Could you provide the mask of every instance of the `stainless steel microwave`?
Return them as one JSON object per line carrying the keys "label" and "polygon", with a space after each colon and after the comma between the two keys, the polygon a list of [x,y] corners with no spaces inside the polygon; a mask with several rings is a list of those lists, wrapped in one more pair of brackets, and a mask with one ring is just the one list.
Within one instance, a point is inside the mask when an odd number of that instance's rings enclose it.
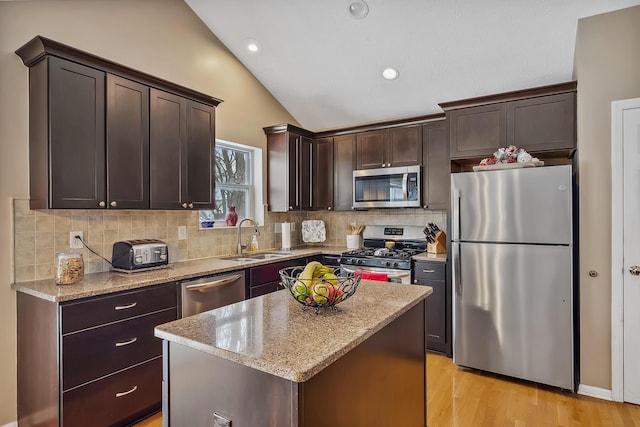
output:
{"label": "stainless steel microwave", "polygon": [[420,207],[421,181],[421,166],[410,166],[408,167],[396,167],[360,170],[353,171],[353,208],[386,208],[409,207]]}

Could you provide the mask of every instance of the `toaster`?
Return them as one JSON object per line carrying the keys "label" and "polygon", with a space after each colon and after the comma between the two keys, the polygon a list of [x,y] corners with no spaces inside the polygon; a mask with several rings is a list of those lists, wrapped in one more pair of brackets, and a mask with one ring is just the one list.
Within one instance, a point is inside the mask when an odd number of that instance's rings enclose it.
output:
{"label": "toaster", "polygon": [[154,239],[138,239],[134,240],[129,240],[114,242],[112,250],[112,266],[115,269],[128,270],[133,270],[165,266],[168,264],[168,249],[166,243],[160,240]]}

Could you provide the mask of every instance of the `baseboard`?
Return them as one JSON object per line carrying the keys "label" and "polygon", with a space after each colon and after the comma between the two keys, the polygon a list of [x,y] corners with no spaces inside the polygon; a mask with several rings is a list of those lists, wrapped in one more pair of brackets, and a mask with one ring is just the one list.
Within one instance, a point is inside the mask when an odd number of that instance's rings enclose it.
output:
{"label": "baseboard", "polygon": [[0,426],[1,427],[18,427],[18,425],[17,421],[12,421],[14,422],[11,422],[2,426]]}
{"label": "baseboard", "polygon": [[597,387],[580,384],[578,388],[578,394],[601,399],[612,401],[613,399],[611,390]]}

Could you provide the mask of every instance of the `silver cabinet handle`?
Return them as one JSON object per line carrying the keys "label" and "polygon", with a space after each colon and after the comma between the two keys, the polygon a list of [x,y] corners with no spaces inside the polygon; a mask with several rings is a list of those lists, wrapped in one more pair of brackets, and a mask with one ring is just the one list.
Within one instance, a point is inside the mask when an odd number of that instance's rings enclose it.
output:
{"label": "silver cabinet handle", "polygon": [[425,273],[433,273],[436,271],[434,270],[427,270],[423,269],[422,272]]}
{"label": "silver cabinet handle", "polygon": [[386,167],[386,165],[384,162],[381,166],[382,168]]}
{"label": "silver cabinet handle", "polygon": [[188,206],[186,202],[182,204],[182,207],[186,209]]}
{"label": "silver cabinet handle", "polygon": [[110,204],[110,206],[115,207],[117,207],[117,203],[116,201],[112,201]]}
{"label": "silver cabinet handle", "polygon": [[387,167],[391,167],[391,163],[387,163],[386,165]]}
{"label": "silver cabinet handle", "polygon": [[633,275],[640,275],[640,267],[635,265],[631,267],[630,266],[629,272]]}
{"label": "silver cabinet handle", "polygon": [[293,210],[293,206],[289,206],[289,210]]}
{"label": "silver cabinet handle", "polygon": [[115,396],[117,398],[119,398],[125,396],[134,392],[137,390],[137,385],[131,389],[127,391],[123,392],[116,393]]}
{"label": "silver cabinet handle", "polygon": [[106,205],[107,204],[103,201],[100,201],[98,204],[99,207],[104,208]]}
{"label": "silver cabinet handle", "polygon": [[243,275],[235,275],[231,277],[200,284],[187,285],[185,288],[190,291],[203,291],[211,288],[216,287],[227,285],[232,283],[240,279]]}
{"label": "silver cabinet handle", "polygon": [[330,206],[326,209],[330,211],[332,210],[332,207]]}
{"label": "silver cabinet handle", "polygon": [[193,209],[194,205],[193,203],[189,203],[188,206],[189,208]]}
{"label": "silver cabinet handle", "polygon": [[127,305],[119,306],[115,306],[114,309],[117,310],[123,310],[135,307],[137,304],[137,302],[133,302],[133,303]]}
{"label": "silver cabinet handle", "polygon": [[120,347],[129,345],[134,343],[137,341],[137,337],[135,337],[131,339],[126,341],[121,342],[117,342],[115,343],[115,347]]}

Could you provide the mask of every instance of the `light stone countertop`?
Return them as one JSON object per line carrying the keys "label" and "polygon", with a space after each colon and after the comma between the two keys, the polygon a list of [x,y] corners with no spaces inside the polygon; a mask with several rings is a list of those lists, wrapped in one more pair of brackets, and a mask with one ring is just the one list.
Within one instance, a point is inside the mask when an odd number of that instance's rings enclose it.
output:
{"label": "light stone countertop", "polygon": [[433,292],[431,287],[400,284],[362,280],[355,294],[336,306],[337,310],[324,309],[317,314],[314,309],[303,310],[302,305],[293,298],[288,290],[283,290],[157,326],[154,333],[157,337],[201,351],[295,382],[303,382],[309,379],[416,305]]}
{"label": "light stone countertop", "polygon": [[279,252],[287,255],[275,259],[254,261],[237,261],[221,258],[211,258],[181,262],[171,263],[165,268],[143,272],[126,273],[116,272],[107,272],[86,274],[81,282],[69,285],[56,285],[53,278],[49,279],[16,283],[11,285],[12,289],[49,301],[60,302],[139,288],[203,276],[239,270],[261,265],[303,257],[321,254],[339,254],[347,249],[343,247],[314,247],[310,248],[293,249],[285,252],[277,250],[266,250],[260,252]]}
{"label": "light stone countertop", "polygon": [[416,261],[433,261],[446,262],[447,260],[447,253],[439,254],[425,253],[427,252],[416,255],[415,254],[412,258]]}

